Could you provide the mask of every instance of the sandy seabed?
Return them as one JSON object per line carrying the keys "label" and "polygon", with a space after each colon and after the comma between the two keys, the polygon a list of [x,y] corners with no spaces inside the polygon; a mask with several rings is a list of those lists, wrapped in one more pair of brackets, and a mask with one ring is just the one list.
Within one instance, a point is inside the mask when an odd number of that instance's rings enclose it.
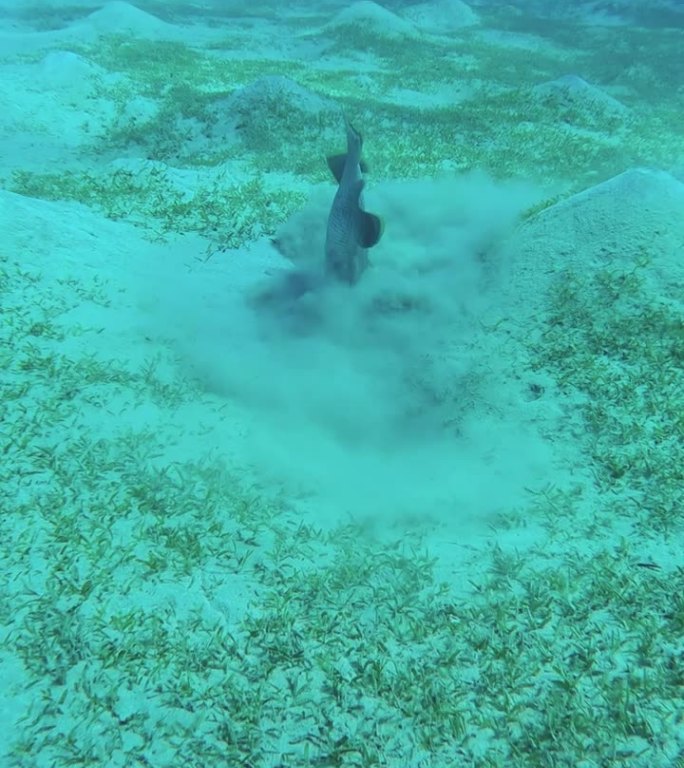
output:
{"label": "sandy seabed", "polygon": [[[13,3],[0,1],[0,454],[1,554],[5,585],[0,596],[0,762],[8,766],[658,766],[684,766],[684,566],[681,553],[684,450],[684,141],[681,134],[683,14],[674,3],[557,4],[438,3],[300,3],[249,8],[240,3]],[[364,205],[384,219],[384,234],[359,285],[322,285],[298,299],[283,291],[293,275],[321,272],[326,219],[335,188],[324,159],[343,148],[345,113],[362,133],[368,166]]]}

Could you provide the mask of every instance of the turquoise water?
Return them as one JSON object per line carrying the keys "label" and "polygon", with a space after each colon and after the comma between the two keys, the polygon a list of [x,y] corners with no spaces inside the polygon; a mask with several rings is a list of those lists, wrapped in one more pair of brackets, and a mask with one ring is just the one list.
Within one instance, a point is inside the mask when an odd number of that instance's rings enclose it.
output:
{"label": "turquoise water", "polygon": [[[0,514],[3,585],[0,597],[0,766],[421,766],[644,766],[684,766],[682,491],[684,456],[684,169],[682,51],[684,11],[678,2],[340,3],[23,2],[0,0]],[[325,272],[326,228],[337,184],[325,158],[346,151],[345,117],[363,137],[362,179],[347,224],[354,249],[364,210],[382,217],[383,231],[357,284],[348,286]]]}

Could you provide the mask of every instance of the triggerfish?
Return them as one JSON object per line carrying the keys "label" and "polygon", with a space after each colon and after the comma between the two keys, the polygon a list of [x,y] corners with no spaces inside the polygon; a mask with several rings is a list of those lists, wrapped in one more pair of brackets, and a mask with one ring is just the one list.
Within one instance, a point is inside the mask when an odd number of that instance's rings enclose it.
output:
{"label": "triggerfish", "polygon": [[325,248],[325,270],[327,275],[351,285],[356,284],[369,264],[367,250],[378,242],[382,234],[382,220],[377,216],[363,210],[362,192],[364,184],[362,173],[366,169],[361,158],[362,146],[362,136],[347,120],[346,124],[347,138],[347,154],[333,156],[328,158],[328,165],[338,182],[338,188],[334,198],[328,218]]}

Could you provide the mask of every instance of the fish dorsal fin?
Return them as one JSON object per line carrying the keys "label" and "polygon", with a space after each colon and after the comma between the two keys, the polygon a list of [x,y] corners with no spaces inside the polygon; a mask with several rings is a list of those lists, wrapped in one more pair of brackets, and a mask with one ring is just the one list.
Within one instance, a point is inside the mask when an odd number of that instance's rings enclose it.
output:
{"label": "fish dorsal fin", "polygon": [[330,170],[339,184],[342,178],[347,158],[347,153],[327,157],[327,163]]}
{"label": "fish dorsal fin", "polygon": [[382,235],[384,227],[382,219],[376,215],[365,211],[361,211],[361,218],[360,245],[365,248],[370,248],[378,243]]}
{"label": "fish dorsal fin", "polygon": [[[347,154],[344,153],[327,157],[327,162],[328,166],[338,183],[338,185],[341,181],[346,163],[347,158]],[[360,166],[361,173],[367,173],[368,168],[365,162],[361,159]]]}

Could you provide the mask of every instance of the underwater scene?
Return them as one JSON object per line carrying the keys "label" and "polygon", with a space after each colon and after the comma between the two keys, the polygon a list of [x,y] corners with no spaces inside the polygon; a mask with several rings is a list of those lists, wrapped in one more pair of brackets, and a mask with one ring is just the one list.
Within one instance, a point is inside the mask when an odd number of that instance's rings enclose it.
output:
{"label": "underwater scene", "polygon": [[680,0],[259,0],[0,0],[0,738],[0,768],[684,768],[684,3]]}

